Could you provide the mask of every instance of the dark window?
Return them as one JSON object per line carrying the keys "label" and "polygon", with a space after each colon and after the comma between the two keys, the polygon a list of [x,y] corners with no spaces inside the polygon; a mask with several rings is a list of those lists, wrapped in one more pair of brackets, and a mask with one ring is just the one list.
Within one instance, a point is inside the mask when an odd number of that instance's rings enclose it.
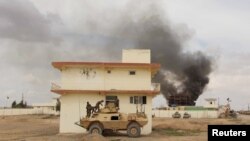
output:
{"label": "dark window", "polygon": [[111,116],[111,120],[118,120],[120,118],[117,116]]}
{"label": "dark window", "polygon": [[147,98],[148,97],[144,96],[142,98],[142,104],[147,104]]}
{"label": "dark window", "polygon": [[132,75],[136,75],[136,71],[129,71],[129,74]]}
{"label": "dark window", "polygon": [[107,70],[107,73],[110,74],[111,74],[111,70]]}
{"label": "dark window", "polygon": [[117,96],[106,96],[106,105],[110,102],[115,103],[117,100],[118,99]]}
{"label": "dark window", "polygon": [[113,101],[117,100],[117,96],[106,96],[106,101]]}
{"label": "dark window", "polygon": [[130,104],[147,104],[147,97],[145,96],[131,96],[130,99]]}
{"label": "dark window", "polygon": [[134,103],[133,98],[133,96],[131,96],[130,99],[130,104],[133,104]]}

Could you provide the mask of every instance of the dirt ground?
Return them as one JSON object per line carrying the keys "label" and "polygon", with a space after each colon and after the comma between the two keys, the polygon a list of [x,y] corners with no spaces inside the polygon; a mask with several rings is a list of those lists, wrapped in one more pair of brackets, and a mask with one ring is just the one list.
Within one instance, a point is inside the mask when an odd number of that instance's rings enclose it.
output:
{"label": "dirt ground", "polygon": [[90,140],[99,141],[145,141],[149,141],[157,139],[159,141],[167,140],[170,141],[194,141],[192,140],[207,141],[207,124],[250,124],[250,116],[241,116],[237,119],[182,119],[160,118],[153,118],[153,130],[152,134],[146,136],[142,136],[138,138],[129,138],[124,134],[113,134],[107,133],[103,136],[84,134],[59,134],[59,117],[46,115],[25,115],[21,116],[12,116],[0,117],[0,141],[10,141],[14,140],[21,141],[92,141]]}

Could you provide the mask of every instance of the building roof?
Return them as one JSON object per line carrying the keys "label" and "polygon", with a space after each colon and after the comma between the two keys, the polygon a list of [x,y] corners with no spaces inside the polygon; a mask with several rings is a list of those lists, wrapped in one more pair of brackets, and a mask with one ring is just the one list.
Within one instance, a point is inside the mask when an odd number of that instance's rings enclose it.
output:
{"label": "building roof", "polygon": [[207,98],[204,100],[209,101],[216,101],[218,99],[214,98]]}
{"label": "building roof", "polygon": [[62,89],[58,89],[56,90],[52,90],[50,91],[61,95],[68,94],[88,94],[92,93],[105,94],[103,95],[108,94],[135,94],[152,95],[154,96],[160,93],[160,91],[152,90],[70,90]]}
{"label": "building roof", "polygon": [[52,66],[60,70],[63,68],[70,67],[78,67],[87,66],[103,68],[146,68],[151,69],[151,72],[156,73],[160,68],[160,64],[152,63],[130,63],[112,62],[52,62]]}

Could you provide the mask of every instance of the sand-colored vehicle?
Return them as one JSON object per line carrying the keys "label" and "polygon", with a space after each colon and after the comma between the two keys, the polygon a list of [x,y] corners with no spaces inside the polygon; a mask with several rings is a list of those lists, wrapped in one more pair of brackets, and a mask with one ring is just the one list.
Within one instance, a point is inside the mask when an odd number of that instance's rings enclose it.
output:
{"label": "sand-colored vehicle", "polygon": [[114,132],[116,132],[120,130],[127,130],[127,132],[128,136],[132,137],[136,137],[140,136],[141,132],[141,127],[142,127],[147,124],[148,120],[146,115],[144,112],[140,112],[128,114],[120,113],[118,111],[119,107],[116,107],[114,103],[109,103],[109,104],[104,107],[106,108],[101,109],[97,112],[95,112],[89,117],[85,117],[80,120],[77,125],[78,125],[86,129],[92,134],[102,134],[104,130],[111,130]]}
{"label": "sand-colored vehicle", "polygon": [[191,118],[191,115],[189,113],[185,112],[183,115],[183,118]]}
{"label": "sand-colored vehicle", "polygon": [[171,116],[174,118],[181,118],[181,114],[177,111]]}
{"label": "sand-colored vehicle", "polygon": [[230,104],[230,100],[228,97],[227,101],[229,102],[225,105],[221,105],[219,108],[219,116],[217,117],[222,118],[237,118],[238,117],[237,113],[233,110],[231,108]]}
{"label": "sand-colored vehicle", "polygon": [[237,113],[233,110],[230,109],[230,106],[226,105],[224,106],[222,106],[220,111],[219,109],[220,112],[218,117],[221,118],[237,118],[238,117]]}

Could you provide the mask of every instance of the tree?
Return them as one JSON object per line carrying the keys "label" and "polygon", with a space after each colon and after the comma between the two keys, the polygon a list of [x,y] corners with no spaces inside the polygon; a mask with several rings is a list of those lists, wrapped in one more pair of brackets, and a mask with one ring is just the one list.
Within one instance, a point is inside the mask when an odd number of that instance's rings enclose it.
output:
{"label": "tree", "polygon": [[22,100],[21,99],[20,103],[16,104],[15,108],[27,108],[27,102],[25,102]]}
{"label": "tree", "polygon": [[16,108],[16,101],[13,101],[12,104],[12,108]]}

